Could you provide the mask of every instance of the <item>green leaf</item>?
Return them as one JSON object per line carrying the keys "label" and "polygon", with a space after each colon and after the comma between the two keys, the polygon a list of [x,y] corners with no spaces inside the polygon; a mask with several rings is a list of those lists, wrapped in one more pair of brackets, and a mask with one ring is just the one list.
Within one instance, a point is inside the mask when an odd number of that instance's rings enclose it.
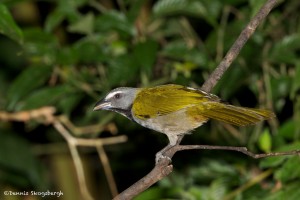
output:
{"label": "green leaf", "polygon": [[153,199],[153,200],[156,199],[160,199],[162,195],[163,190],[161,188],[157,187],[152,187],[148,189],[140,194],[136,197],[133,199],[136,200]]}
{"label": "green leaf", "polygon": [[97,63],[106,61],[111,59],[110,58],[106,53],[107,48],[103,47],[103,43],[104,43],[106,39],[104,35],[91,35],[93,36],[88,36],[77,42],[74,46],[74,51],[76,51],[77,58],[79,62],[88,63]]}
{"label": "green leaf", "polygon": [[57,64],[55,59],[56,59],[57,50],[59,46],[57,39],[54,35],[46,32],[38,28],[30,28],[24,30],[24,35],[26,43],[24,46],[25,52],[29,55],[32,62],[37,63],[41,63],[49,65],[53,65]]}
{"label": "green leaf", "polygon": [[285,182],[289,181],[293,179],[298,178],[300,177],[300,160],[299,156],[294,156],[286,160],[288,161],[284,163],[282,167],[275,172],[275,178],[281,180],[279,181]]}
{"label": "green leaf", "polygon": [[56,104],[62,99],[66,96],[70,95],[70,89],[69,87],[65,85],[60,85],[62,86],[49,87],[45,87],[39,90],[34,91],[30,93],[30,95],[21,102],[20,101],[17,107],[19,108],[17,109],[23,110],[27,110],[55,104]]}
{"label": "green leaf", "polygon": [[93,33],[94,29],[94,23],[95,19],[93,14],[91,13],[89,13],[84,16],[83,16],[76,22],[72,24],[68,27],[68,31],[75,33],[85,34],[88,35]]}
{"label": "green leaf", "polygon": [[47,32],[51,32],[65,19],[66,15],[66,14],[59,9],[57,9],[55,10],[48,15],[45,23],[45,31]]}
{"label": "green leaf", "polygon": [[134,23],[137,18],[139,15],[141,11],[142,6],[143,6],[146,1],[147,0],[131,0],[130,2],[131,4],[127,14],[128,21],[132,23]]}
{"label": "green leaf", "polygon": [[286,139],[294,139],[295,137],[296,129],[295,125],[295,121],[293,120],[288,120],[280,126],[278,132],[278,136],[280,136]]}
{"label": "green leaf", "polygon": [[181,41],[173,41],[166,45],[165,46],[162,52],[163,55],[177,60],[184,61],[192,62],[198,65],[202,68],[207,68],[208,66],[207,67],[208,58],[203,51],[203,49],[195,48],[189,48],[185,42]]}
{"label": "green leaf", "polygon": [[160,0],[155,3],[153,7],[153,12],[155,17],[161,17],[180,14],[189,15],[197,17],[203,17],[209,23],[213,26],[217,26],[217,23],[216,18],[219,14],[221,10],[222,6],[222,4],[218,1],[206,1],[188,0],[190,1],[182,0]]}
{"label": "green leaf", "polygon": [[88,0],[67,0],[63,1],[57,1],[59,2],[59,6],[63,9],[66,9],[75,10],[79,7],[85,4]]}
{"label": "green leaf", "polygon": [[[72,111],[76,109],[77,106],[80,101],[84,96],[84,94],[82,93],[69,93],[67,94],[61,95],[62,98],[56,97],[60,100],[54,104],[65,114],[71,114]],[[107,115],[106,116],[107,118]]]}
{"label": "green leaf", "polygon": [[270,195],[265,196],[264,200],[298,200],[300,195],[299,184],[299,182],[293,182],[295,183],[286,184],[281,187],[281,189],[273,193],[268,194]]}
{"label": "green leaf", "polygon": [[251,0],[249,1],[251,8],[252,6],[252,16],[254,16],[260,9],[264,4],[266,2],[259,0]]}
{"label": "green leaf", "polygon": [[32,66],[34,67],[29,67],[22,72],[12,83],[10,87],[8,92],[7,99],[8,104],[7,106],[8,110],[19,110],[15,107],[17,103],[19,101],[30,93],[35,89],[43,85],[50,76],[52,71],[52,67],[48,66]]}
{"label": "green leaf", "polygon": [[205,165],[195,168],[192,170],[190,170],[190,177],[191,177],[196,181],[206,180],[210,180],[214,179],[219,178],[222,176],[232,176],[236,173],[235,169],[231,166],[223,162],[215,160],[206,159],[206,160],[202,161],[206,164]]}
{"label": "green leaf", "polygon": [[197,68],[197,67],[194,63],[188,62],[181,63],[177,62],[175,62],[174,65],[173,65],[176,71],[176,72],[184,74],[185,77],[190,78],[191,76],[192,69],[193,70]]}
{"label": "green leaf", "polygon": [[261,135],[260,136],[258,140],[258,144],[260,149],[265,152],[270,152],[272,147],[272,139],[270,134],[269,129],[265,129]]}
{"label": "green leaf", "polygon": [[299,58],[298,57],[298,52],[300,48],[300,36],[299,34],[295,34],[293,35],[289,35],[285,36],[282,40],[276,43],[270,54],[270,58],[269,58],[272,62],[279,63],[279,64],[283,62],[284,63],[294,64],[298,62]]}
{"label": "green leaf", "polygon": [[290,92],[291,98],[294,98],[298,93],[299,95],[300,89],[300,62],[297,62],[296,66],[295,67],[296,72],[295,73],[293,79],[292,88]]}
{"label": "green leaf", "polygon": [[[204,189],[199,187],[195,185],[193,185],[189,188],[188,192],[196,199],[205,199],[202,197],[206,194],[204,194]],[[208,189],[206,192],[208,193]]]}
{"label": "green leaf", "polygon": [[226,188],[226,186],[229,184],[227,183],[229,181],[224,178],[219,178],[215,180],[211,183],[209,194],[210,199],[224,199],[224,197],[226,193],[227,189]]}
{"label": "green leaf", "polygon": [[23,43],[23,35],[22,30],[18,27],[10,13],[6,6],[0,3],[0,33],[16,41],[21,44]]}
{"label": "green leaf", "polygon": [[127,55],[123,56],[120,56],[114,59],[110,60],[108,68],[108,78],[110,85],[124,85],[124,84],[132,82],[133,80],[137,81],[138,70],[139,68],[137,64],[133,58],[132,60],[132,55]]}
{"label": "green leaf", "polygon": [[161,16],[173,14],[180,14],[184,13],[185,14],[198,15],[206,12],[202,2],[197,1],[173,0],[162,0],[158,1],[154,4],[153,9],[154,15],[159,16]]}
{"label": "green leaf", "polygon": [[78,52],[75,48],[71,48],[65,47],[66,48],[61,48],[60,51],[57,52],[56,57],[56,63],[59,65],[73,65],[77,63],[78,59],[80,52]]}
{"label": "green leaf", "polygon": [[293,79],[286,75],[283,75],[279,77],[271,77],[270,81],[271,85],[271,89],[272,97],[273,99],[277,99],[278,100],[274,102],[274,106],[276,110],[276,111],[281,112],[286,103],[285,97],[289,95],[292,87],[292,83]]}
{"label": "green leaf", "polygon": [[135,46],[133,51],[134,57],[137,63],[141,68],[147,72],[148,76],[151,76],[152,69],[157,57],[158,45],[158,44],[156,41],[152,40],[147,40],[147,41],[139,43]]}
{"label": "green leaf", "polygon": [[[265,158],[260,162],[260,167],[264,168],[275,167],[280,165],[288,158],[285,156],[279,156],[275,157],[271,157]],[[300,149],[300,143],[298,142],[294,142],[296,143],[285,145],[286,146],[282,146],[279,148],[272,151],[274,152],[282,152],[295,150]]]}
{"label": "green leaf", "polygon": [[281,164],[286,160],[286,157],[282,156],[277,156],[279,157],[270,157],[266,158],[261,161],[259,166],[262,168],[267,168],[279,166]]}
{"label": "green leaf", "polygon": [[126,36],[134,36],[136,33],[136,31],[133,23],[129,22],[125,15],[122,13],[114,11],[109,11],[100,16],[96,18],[95,23],[95,30],[101,32],[110,32],[114,30],[115,30],[122,34]]}

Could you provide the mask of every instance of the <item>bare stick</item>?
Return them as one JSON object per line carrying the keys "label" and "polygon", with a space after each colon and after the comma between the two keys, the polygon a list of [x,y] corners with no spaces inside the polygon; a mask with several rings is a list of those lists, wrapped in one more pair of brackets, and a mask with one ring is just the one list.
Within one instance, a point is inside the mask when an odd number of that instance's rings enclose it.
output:
{"label": "bare stick", "polygon": [[79,153],[77,149],[76,144],[74,141],[76,141],[76,139],[72,137],[70,133],[64,128],[60,122],[56,121],[53,124],[53,125],[59,133],[60,132],[64,136],[68,143],[69,148],[71,153],[76,170],[78,181],[80,185],[80,187],[81,193],[84,198],[85,199],[89,200],[93,200],[93,198],[88,190],[85,178],[83,165],[79,155]]}
{"label": "bare stick", "polygon": [[54,113],[56,112],[56,108],[54,107],[48,106],[44,106],[46,107],[42,107],[35,109],[27,111],[22,111],[14,113],[10,113],[5,111],[0,111],[0,120],[3,121],[17,121],[26,122],[33,119],[41,121],[45,123],[49,123],[49,122],[53,121],[54,117]]}
{"label": "bare stick", "polygon": [[78,179],[80,186],[81,192],[85,199],[93,199],[87,187],[87,186],[84,174],[83,165],[78,152],[77,146],[81,146],[94,147],[97,149],[99,156],[101,162],[102,162],[104,169],[109,185],[111,191],[113,196],[117,194],[117,189],[109,162],[108,158],[102,145],[117,144],[115,143],[125,142],[128,138],[124,136],[114,136],[107,138],[90,139],[78,138],[75,137],[65,128],[60,120],[62,118],[58,117],[57,120],[54,120],[53,125],[60,134],[64,137],[67,142],[74,162]]}
{"label": "bare stick", "polygon": [[4,111],[0,111],[0,121],[17,121],[26,122],[30,120],[34,120],[46,124],[52,124],[59,133],[64,137],[68,144],[74,163],[80,187],[81,192],[84,199],[93,199],[90,193],[89,193],[84,175],[83,165],[81,160],[79,154],[77,147],[80,146],[93,147],[97,148],[99,155],[100,160],[103,164],[104,170],[108,180],[112,195],[116,195],[117,191],[116,184],[114,180],[113,175],[110,168],[109,161],[104,150],[103,146],[115,144],[127,141],[127,137],[124,135],[115,136],[104,138],[94,138],[92,139],[78,138],[74,136],[75,134],[80,135],[87,133],[91,133],[100,132],[104,130],[107,130],[113,134],[117,133],[117,130],[114,124],[102,125],[91,125],[83,127],[78,127],[73,124],[67,117],[63,115],[59,116],[55,116],[56,109],[55,107],[45,106],[36,109],[11,113]]}
{"label": "bare stick", "polygon": [[224,73],[230,66],[233,61],[237,56],[240,52],[242,48],[254,32],[258,26],[262,21],[269,13],[272,9],[277,3],[277,0],[268,0],[265,4],[253,18],[248,24],[244,30],[241,33],[224,58],[218,66],[209,77],[205,82],[201,88],[203,90],[209,93],[212,89],[217,83]]}
{"label": "bare stick", "polygon": [[236,151],[240,152],[246,155],[256,159],[270,157],[288,155],[300,155],[300,150],[289,151],[285,152],[275,152],[259,154],[256,154],[250,151],[246,147],[226,146],[200,145],[175,145],[167,150],[163,155],[167,157],[162,157],[162,159],[157,163],[152,171],[144,177],[114,198],[114,200],[120,200],[118,199],[124,200],[131,199],[140,193],[145,190],[158,181],[172,172],[173,167],[170,163],[172,158],[177,151],[202,149],[207,150],[217,150]]}
{"label": "bare stick", "polygon": [[261,158],[278,156],[291,155],[300,155],[300,150],[296,150],[283,152],[272,152],[268,153],[256,154],[250,151],[245,147],[227,146],[223,146],[205,145],[177,145],[173,147],[176,148],[176,151],[189,150],[195,149],[214,150],[220,150],[233,151],[237,151],[242,153],[253,158],[257,159]]}
{"label": "bare stick", "polygon": [[112,196],[114,196],[118,194],[118,192],[117,188],[113,174],[108,157],[102,145],[97,145],[96,148],[98,152],[99,158],[102,163],[106,177],[107,177],[108,184],[111,191]]}

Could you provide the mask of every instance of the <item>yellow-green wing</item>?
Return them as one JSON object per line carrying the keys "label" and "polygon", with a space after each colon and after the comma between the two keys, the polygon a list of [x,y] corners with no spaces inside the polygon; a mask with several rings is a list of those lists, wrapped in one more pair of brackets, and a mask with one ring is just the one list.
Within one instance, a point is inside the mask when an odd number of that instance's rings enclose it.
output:
{"label": "yellow-green wing", "polygon": [[185,108],[200,104],[204,102],[213,101],[219,101],[219,98],[217,96],[203,92],[203,91],[178,85],[174,85],[170,84],[171,85],[164,85],[151,88],[147,88],[143,89],[138,93],[136,98],[133,104],[132,111],[134,112],[135,116],[141,119],[151,118],[157,116],[165,115]]}
{"label": "yellow-green wing", "polygon": [[202,116],[220,121],[238,126],[252,125],[264,120],[275,117],[274,113],[268,110],[249,108],[235,106],[221,103],[217,102],[209,102],[202,104],[195,107],[193,108],[196,109],[198,114]]}

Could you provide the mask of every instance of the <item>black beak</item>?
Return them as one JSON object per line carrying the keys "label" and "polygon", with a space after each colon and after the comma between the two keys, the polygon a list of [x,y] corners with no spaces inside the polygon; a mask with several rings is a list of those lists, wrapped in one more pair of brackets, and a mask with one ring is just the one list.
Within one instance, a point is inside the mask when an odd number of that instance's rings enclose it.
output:
{"label": "black beak", "polygon": [[95,106],[94,105],[93,111],[103,110],[107,110],[107,109],[111,108],[111,103],[109,101],[105,101],[104,99],[99,101],[98,101]]}

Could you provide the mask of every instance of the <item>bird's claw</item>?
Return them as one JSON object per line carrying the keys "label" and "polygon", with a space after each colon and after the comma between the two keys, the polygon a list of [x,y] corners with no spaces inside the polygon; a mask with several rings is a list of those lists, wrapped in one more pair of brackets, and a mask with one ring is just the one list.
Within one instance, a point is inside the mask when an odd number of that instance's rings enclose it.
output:
{"label": "bird's claw", "polygon": [[163,155],[163,153],[162,152],[158,152],[156,155],[155,160],[156,165],[163,160],[166,159],[169,161],[170,164],[172,161],[170,157]]}

